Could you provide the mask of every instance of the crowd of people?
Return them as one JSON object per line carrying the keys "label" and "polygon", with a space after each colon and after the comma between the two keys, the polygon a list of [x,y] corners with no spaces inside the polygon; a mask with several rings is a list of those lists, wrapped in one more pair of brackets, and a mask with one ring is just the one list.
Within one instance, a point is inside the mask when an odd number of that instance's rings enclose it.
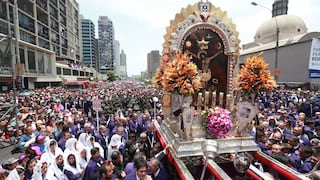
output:
{"label": "crowd of people", "polygon": [[[60,87],[29,90],[30,96],[17,97],[17,113],[7,114],[4,119],[0,121],[0,140],[18,146],[12,151],[23,154],[17,159],[11,157],[1,165],[0,172],[0,179],[23,179],[27,180],[54,179],[62,180],[67,179],[75,180],[80,179],[91,180],[117,179],[134,180],[139,178],[144,180],[153,179],[168,179],[176,176],[163,157],[164,150],[161,146],[154,130],[153,123],[156,119],[160,125],[164,117],[161,110],[161,104],[153,101],[153,97],[161,97],[162,92],[147,85],[134,82],[113,82],[97,88],[74,91]],[[320,156],[320,95],[315,91],[278,89],[270,93],[260,93],[255,98],[259,111],[253,123],[251,133],[261,151],[298,172],[303,173],[319,172]],[[12,92],[0,94],[0,105],[12,104],[14,100]],[[259,165],[261,170],[271,175],[276,179],[284,179],[281,175],[265,165]],[[96,98],[102,100],[101,109],[97,115],[92,106],[92,101]]]}
{"label": "crowd of people", "polygon": [[[157,117],[156,120],[161,123],[163,116],[160,108],[160,104],[152,101],[152,97],[156,96],[160,98],[161,92],[148,85],[134,82],[116,82],[105,84],[103,88],[88,89],[76,91],[67,90],[61,87],[30,90],[31,96],[25,96],[17,98],[17,117],[9,113],[0,123],[1,134],[0,141],[18,145],[13,151],[23,154],[17,158],[10,158],[0,166],[0,179],[31,180],[76,180],[80,179],[91,180],[119,179],[132,180],[139,179],[143,180],[160,179],[169,179],[170,169],[168,169],[163,155],[165,151],[160,144],[153,127],[153,117]],[[14,102],[12,92],[0,94],[0,106]],[[95,97],[102,100],[102,108],[97,115],[92,106],[92,101]]]}
{"label": "crowd of people", "polygon": [[[309,173],[316,172],[320,169],[319,165],[320,155],[320,103],[319,94],[315,91],[297,89],[295,90],[278,90],[268,94],[263,92],[256,97],[256,102],[259,108],[259,113],[256,118],[255,125],[252,129],[252,135],[255,136],[256,142],[262,152],[263,152],[296,171],[302,173]],[[261,170],[271,174],[276,179],[286,179],[269,167],[261,166]]]}

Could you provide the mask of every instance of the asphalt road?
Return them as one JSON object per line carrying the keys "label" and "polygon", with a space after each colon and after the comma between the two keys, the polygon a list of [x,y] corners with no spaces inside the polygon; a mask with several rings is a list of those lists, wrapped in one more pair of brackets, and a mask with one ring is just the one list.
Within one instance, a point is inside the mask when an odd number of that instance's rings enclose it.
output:
{"label": "asphalt road", "polygon": [[9,146],[7,147],[6,147],[2,149],[0,149],[0,164],[2,164],[4,162],[8,159],[12,157],[17,158],[21,155],[23,154],[21,153],[19,153],[11,154],[11,150],[16,146]]}

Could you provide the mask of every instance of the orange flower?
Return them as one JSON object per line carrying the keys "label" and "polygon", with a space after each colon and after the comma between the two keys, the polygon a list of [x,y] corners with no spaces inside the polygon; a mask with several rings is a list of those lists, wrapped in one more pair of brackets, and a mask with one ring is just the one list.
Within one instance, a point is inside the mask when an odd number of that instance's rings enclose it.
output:
{"label": "orange flower", "polygon": [[258,55],[250,57],[246,59],[245,63],[241,69],[239,74],[237,78],[237,86],[234,90],[242,91],[250,93],[254,92],[271,91],[275,87],[276,83],[270,73],[270,72],[267,65],[262,57],[262,53]]}
{"label": "orange flower", "polygon": [[161,64],[157,71],[156,75],[153,79],[153,83],[154,87],[162,87],[164,91],[186,95],[190,95],[195,93],[195,91],[199,90],[201,85],[199,76],[198,75],[197,66],[191,62],[187,54],[185,54],[178,52],[175,59],[165,64]]}

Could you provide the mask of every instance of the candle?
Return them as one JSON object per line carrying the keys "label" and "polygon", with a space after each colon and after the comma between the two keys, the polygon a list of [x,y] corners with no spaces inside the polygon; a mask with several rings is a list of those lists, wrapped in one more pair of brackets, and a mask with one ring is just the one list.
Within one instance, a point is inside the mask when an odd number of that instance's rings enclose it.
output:
{"label": "candle", "polygon": [[213,91],[212,94],[212,100],[211,105],[212,103],[211,108],[214,108],[216,105],[216,91]]}
{"label": "candle", "polygon": [[229,111],[230,107],[231,95],[229,94],[227,94],[226,97],[226,109],[228,109]]}
{"label": "candle", "polygon": [[197,110],[200,114],[201,110],[202,96],[202,93],[198,93],[197,107]]}
{"label": "candle", "polygon": [[209,101],[209,93],[207,90],[205,93],[204,105],[204,109],[207,110],[208,109]]}
{"label": "candle", "polygon": [[225,93],[221,92],[219,94],[219,106],[222,107],[223,105],[223,98],[224,94]]}

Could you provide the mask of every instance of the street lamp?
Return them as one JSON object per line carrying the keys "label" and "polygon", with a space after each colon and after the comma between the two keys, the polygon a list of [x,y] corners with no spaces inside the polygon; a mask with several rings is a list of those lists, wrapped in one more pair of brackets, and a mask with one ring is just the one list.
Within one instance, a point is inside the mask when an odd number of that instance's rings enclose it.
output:
{"label": "street lamp", "polygon": [[156,111],[156,105],[159,100],[155,95],[152,99],[154,103],[154,119],[155,121],[157,116]]}
{"label": "street lamp", "polygon": [[[280,73],[279,69],[278,68],[278,57],[279,41],[279,36],[280,30],[278,24],[277,18],[276,16],[274,17],[276,24],[276,39],[275,56],[275,66],[274,71],[275,81],[278,82],[278,77]],[[272,11],[271,9],[267,7],[262,5],[255,2],[251,2],[251,5],[255,6],[259,6],[266,9],[270,11],[272,15]]]}

